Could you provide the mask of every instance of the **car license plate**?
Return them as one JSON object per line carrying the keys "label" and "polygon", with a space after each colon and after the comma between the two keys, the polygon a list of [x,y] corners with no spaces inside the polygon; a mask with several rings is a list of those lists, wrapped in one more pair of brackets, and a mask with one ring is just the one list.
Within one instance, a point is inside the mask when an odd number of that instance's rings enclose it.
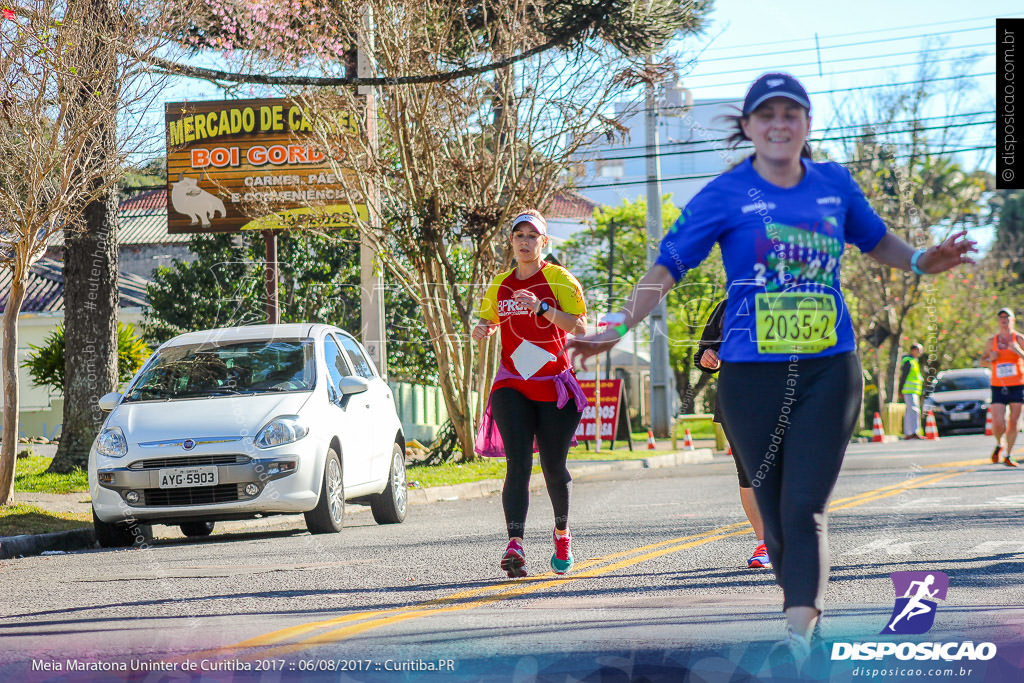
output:
{"label": "car license plate", "polygon": [[207,467],[196,467],[168,468],[158,470],[159,485],[160,489],[208,486],[214,486],[218,484],[218,467],[214,466]]}
{"label": "car license plate", "polygon": [[971,414],[968,412],[951,412],[950,415],[950,419],[954,421],[963,421],[971,419]]}

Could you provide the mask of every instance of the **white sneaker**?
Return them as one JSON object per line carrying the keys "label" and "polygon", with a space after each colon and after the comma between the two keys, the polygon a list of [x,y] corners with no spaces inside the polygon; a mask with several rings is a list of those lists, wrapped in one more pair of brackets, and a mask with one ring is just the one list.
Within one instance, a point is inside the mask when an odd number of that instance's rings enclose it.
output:
{"label": "white sneaker", "polygon": [[811,650],[811,645],[809,640],[805,637],[795,632],[787,626],[787,633],[784,642],[792,655],[795,664],[799,667],[810,656]]}

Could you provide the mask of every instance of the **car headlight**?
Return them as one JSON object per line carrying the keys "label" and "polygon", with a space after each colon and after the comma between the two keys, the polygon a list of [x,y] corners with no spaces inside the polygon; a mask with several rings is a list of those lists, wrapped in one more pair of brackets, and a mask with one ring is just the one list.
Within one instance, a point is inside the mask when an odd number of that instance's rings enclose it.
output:
{"label": "car headlight", "polygon": [[127,452],[127,442],[120,427],[116,426],[104,429],[96,438],[95,446],[98,453],[104,456],[115,458],[123,457]]}
{"label": "car headlight", "polygon": [[254,439],[255,445],[259,448],[269,448],[297,441],[308,434],[309,428],[296,416],[282,416],[274,419],[262,428]]}

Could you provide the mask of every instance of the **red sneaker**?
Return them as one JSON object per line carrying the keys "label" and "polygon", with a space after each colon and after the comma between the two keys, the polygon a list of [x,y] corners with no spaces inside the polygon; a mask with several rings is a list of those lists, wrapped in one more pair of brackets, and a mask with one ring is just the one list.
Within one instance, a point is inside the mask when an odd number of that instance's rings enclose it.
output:
{"label": "red sneaker", "polygon": [[770,568],[771,566],[770,560],[764,542],[756,547],[754,553],[748,562],[748,568]]}

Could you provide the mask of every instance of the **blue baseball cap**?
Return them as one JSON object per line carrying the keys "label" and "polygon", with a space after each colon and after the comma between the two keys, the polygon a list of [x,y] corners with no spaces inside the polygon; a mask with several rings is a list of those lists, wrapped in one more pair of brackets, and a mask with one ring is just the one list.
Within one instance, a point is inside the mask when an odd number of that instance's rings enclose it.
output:
{"label": "blue baseball cap", "polygon": [[808,95],[805,89],[795,77],[785,73],[766,73],[758,78],[751,86],[745,97],[742,111],[744,116],[748,116],[764,102],[772,97],[785,97],[810,110],[810,103]]}

